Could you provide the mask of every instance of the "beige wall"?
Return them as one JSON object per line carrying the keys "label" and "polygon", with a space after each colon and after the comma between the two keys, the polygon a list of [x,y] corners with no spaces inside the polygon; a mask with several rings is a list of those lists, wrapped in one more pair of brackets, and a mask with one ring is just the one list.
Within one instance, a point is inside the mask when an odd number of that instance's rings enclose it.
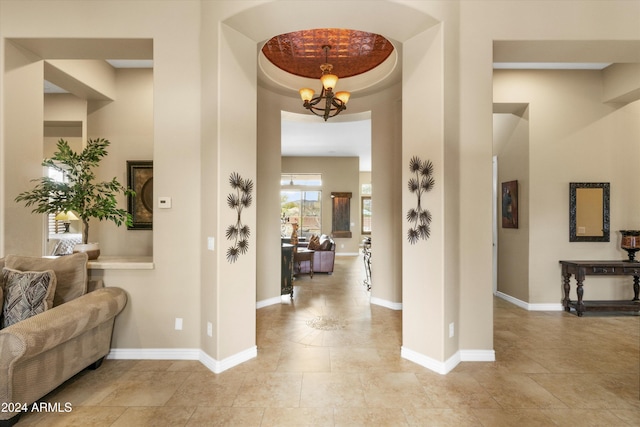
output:
{"label": "beige wall", "polygon": [[[116,177],[122,185],[127,185],[127,161],[154,160],[153,69],[120,69],[115,72],[115,96],[113,102],[91,101],[90,106],[91,111],[88,117],[88,137],[92,139],[99,138],[108,139],[111,143],[108,149],[108,155],[103,161],[98,172],[98,179],[106,181]],[[101,222],[95,219],[90,222],[89,240],[100,242],[102,255],[123,256],[153,256],[153,230],[127,230],[126,226],[118,227],[113,223]],[[126,209],[127,199],[121,195],[118,199],[120,206]],[[154,209],[154,215],[163,215],[162,210]],[[154,196],[163,195],[154,192]]]}
{"label": "beige wall", "polygon": [[[639,140],[640,128],[639,121],[640,101],[624,104],[607,104],[602,101],[603,71],[495,71],[494,100],[498,102],[529,102],[530,145],[529,150],[530,189],[529,260],[528,296],[522,294],[525,289],[514,290],[512,296],[533,303],[558,303],[562,296],[558,261],[562,259],[624,259],[627,254],[619,248],[620,236],[618,230],[640,226],[639,202],[624,196],[640,185],[640,179],[633,171],[633,164],[640,152]],[[569,182],[609,182],[611,186],[611,242],[569,242]],[[598,286],[585,286],[585,295],[592,299],[627,299],[633,296],[629,280],[623,278],[589,279],[598,282]],[[505,286],[526,286],[511,284]]]}
{"label": "beige wall", "polygon": [[[331,235],[332,227],[332,205],[331,192],[350,192],[352,196],[350,203],[351,238],[334,238],[337,254],[357,254],[359,250],[360,238],[359,195],[359,159],[355,157],[282,157],[282,173],[320,173],[322,177],[322,187],[318,189],[322,190],[322,234]],[[313,191],[318,188],[310,187]]]}
{"label": "beige wall", "polygon": [[[524,301],[529,302],[529,201],[529,130],[528,115],[524,114],[494,114],[494,140],[495,154],[498,160],[497,199],[498,263],[497,291]],[[502,183],[518,180],[518,228],[502,228]]]}
{"label": "beige wall", "polygon": [[[155,216],[153,235],[154,271],[109,270],[96,275],[103,277],[108,286],[122,286],[129,295],[129,302],[117,323],[113,343],[114,348],[152,349],[157,348],[198,348],[200,339],[199,302],[200,288],[198,255],[201,240],[197,221],[183,221],[191,215],[199,219],[200,103],[199,65],[199,5],[194,2],[117,3],[109,2],[29,2],[1,1],[0,24],[3,50],[2,113],[3,183],[10,177],[11,186],[3,189],[3,229],[16,231],[4,234],[3,253],[41,254],[42,221],[35,215],[25,215],[25,208],[12,201],[19,190],[28,188],[30,179],[40,175],[42,155],[43,119],[43,56],[60,53],[44,49],[36,55],[7,42],[6,38],[70,37],[79,38],[148,38],[154,41],[153,110],[153,153],[146,152],[143,156],[153,155],[155,173],[154,184],[155,194],[173,196],[173,209]],[[118,122],[105,125],[113,136],[126,129],[126,137],[138,143],[150,134],[144,120],[139,129],[147,135],[143,139],[128,122]],[[117,174],[120,179],[125,177],[124,161],[131,153],[120,155],[112,151],[120,164]],[[175,316],[184,318],[184,329],[178,332],[173,329]],[[101,55],[101,44],[89,50],[91,55]],[[163,23],[170,20],[174,24],[169,28]],[[120,25],[104,25],[104,22],[116,22]],[[81,56],[87,51],[76,51]]]}
{"label": "beige wall", "polygon": [[[526,73],[529,85],[503,80],[493,89],[493,45],[496,40],[639,40],[638,1],[582,1],[542,3],[535,1],[379,1],[363,15],[363,1],[333,2],[340,14],[315,14],[320,1],[205,1],[93,2],[0,0],[1,137],[2,163],[0,219],[2,251],[40,254],[42,222],[12,201],[40,171],[43,128],[42,55],[20,49],[6,38],[153,39],[153,131],[154,195],[173,197],[173,208],[155,214],[152,247],[154,271],[104,271],[106,284],[124,287],[131,299],[117,322],[113,346],[117,348],[152,349],[199,349],[221,361],[255,346],[255,300],[279,297],[275,281],[266,283],[267,291],[257,288],[264,263],[259,258],[276,240],[276,235],[256,238],[247,256],[234,265],[226,262],[224,229],[233,213],[225,205],[230,171],[256,180],[255,196],[262,197],[263,178],[273,173],[259,165],[257,142],[263,142],[259,91],[256,80],[257,45],[275,34],[312,27],[350,27],[385,34],[403,46],[402,106],[372,117],[374,164],[387,167],[371,174],[377,196],[390,210],[377,218],[388,218],[394,228],[388,234],[372,237],[398,258],[388,257],[389,269],[374,267],[374,287],[377,272],[391,271],[391,288],[376,290],[384,301],[403,302],[403,348],[435,362],[438,371],[461,350],[492,352],[491,192],[492,174],[492,102],[530,102],[530,303],[548,303],[560,300],[558,258],[621,257],[614,241],[609,246],[566,242],[568,181],[609,181],[612,185],[612,230],[638,227],[638,202],[622,198],[637,187],[637,176],[630,175],[639,153],[638,102],[620,106],[598,104],[594,95],[602,81],[589,73],[558,79],[552,86],[537,73]],[[435,161],[436,187],[425,200],[434,215],[431,239],[414,246],[407,243],[404,216],[413,201],[406,191],[408,159],[415,155]],[[376,164],[375,156],[386,152],[375,135],[379,129],[389,142],[401,140],[398,156]],[[256,204],[246,217],[253,230],[264,230],[278,221],[278,211],[257,218]],[[371,109],[371,97],[353,97],[349,109],[354,112]],[[271,101],[284,109],[299,110],[299,103],[294,94]],[[628,295],[628,285],[615,284],[590,293]],[[388,171],[394,171],[393,185],[384,190],[378,183]],[[269,125],[269,144],[277,143],[277,125]],[[173,329],[176,316],[185,319],[182,332]],[[207,236],[215,237],[215,251],[207,251]],[[206,333],[207,321],[215,325],[211,338]],[[449,324],[455,323],[455,337],[448,337]],[[567,114],[572,107],[581,114]]]}

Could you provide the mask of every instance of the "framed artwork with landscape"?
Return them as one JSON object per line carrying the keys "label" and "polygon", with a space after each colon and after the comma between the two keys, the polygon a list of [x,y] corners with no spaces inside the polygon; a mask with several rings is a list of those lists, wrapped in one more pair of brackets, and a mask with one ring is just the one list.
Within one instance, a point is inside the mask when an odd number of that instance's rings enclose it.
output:
{"label": "framed artwork with landscape", "polygon": [[136,195],[128,197],[128,212],[132,215],[133,223],[128,229],[139,230],[147,230],[152,229],[153,219],[153,161],[127,161],[127,173],[128,187],[134,191]]}

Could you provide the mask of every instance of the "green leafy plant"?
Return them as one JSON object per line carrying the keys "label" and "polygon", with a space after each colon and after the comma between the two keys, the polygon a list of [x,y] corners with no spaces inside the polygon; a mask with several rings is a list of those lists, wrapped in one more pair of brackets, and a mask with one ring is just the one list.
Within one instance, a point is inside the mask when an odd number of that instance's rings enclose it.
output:
{"label": "green leafy plant", "polygon": [[127,189],[114,178],[110,181],[97,182],[94,170],[102,159],[108,154],[106,150],[110,143],[107,139],[89,139],[84,149],[79,153],[74,152],[70,147],[67,141],[60,139],[57,144],[57,150],[50,159],[46,159],[42,162],[43,166],[54,169],[62,173],[65,178],[63,182],[57,181],[49,177],[42,177],[31,181],[38,182],[32,190],[20,193],[15,200],[19,202],[24,202],[27,207],[34,206],[33,213],[55,214],[61,212],[73,211],[82,222],[82,239],[84,244],[88,244],[89,218],[95,218],[114,222],[118,226],[123,224],[132,225],[132,216],[124,209],[118,207],[116,196],[120,194],[127,196],[135,194],[131,189]]}

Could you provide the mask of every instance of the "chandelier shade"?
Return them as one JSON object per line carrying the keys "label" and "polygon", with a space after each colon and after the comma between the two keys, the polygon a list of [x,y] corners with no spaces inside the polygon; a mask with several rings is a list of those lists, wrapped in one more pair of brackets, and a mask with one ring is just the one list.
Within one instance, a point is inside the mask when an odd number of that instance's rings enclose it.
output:
{"label": "chandelier shade", "polygon": [[350,92],[346,91],[340,91],[335,94],[335,97],[342,101],[345,104],[349,101],[350,97]]}
{"label": "chandelier shade", "polygon": [[323,74],[320,79],[325,90],[331,90],[335,88],[339,77],[334,74]]}
{"label": "chandelier shade", "polygon": [[306,101],[311,101],[315,92],[313,89],[307,88],[303,88],[299,90],[299,93],[303,102]]}

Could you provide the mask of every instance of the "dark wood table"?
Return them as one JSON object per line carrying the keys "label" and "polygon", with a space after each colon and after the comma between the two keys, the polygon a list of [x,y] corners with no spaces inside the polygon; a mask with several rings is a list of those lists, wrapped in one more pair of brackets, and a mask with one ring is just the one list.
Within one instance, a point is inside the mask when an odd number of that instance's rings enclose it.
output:
{"label": "dark wood table", "polygon": [[294,260],[298,265],[298,269],[300,272],[300,263],[304,261],[308,261],[310,268],[310,277],[313,278],[313,273],[314,275],[313,268],[314,256],[315,250],[297,248],[297,249],[294,253]]}
{"label": "dark wood table", "polygon": [[[639,296],[640,288],[640,262],[620,261],[560,261],[562,268],[562,273],[564,293],[563,306],[565,311],[570,312],[571,308],[575,309],[578,316],[582,316],[585,311],[640,311],[640,300]],[[633,276],[633,284],[634,298],[630,301],[621,300],[607,301],[584,301],[583,296],[584,292],[583,285],[584,280],[587,275],[604,276],[613,276],[618,275]],[[570,289],[570,279],[572,274],[575,278],[577,283],[577,301],[571,301],[569,297]]]}

